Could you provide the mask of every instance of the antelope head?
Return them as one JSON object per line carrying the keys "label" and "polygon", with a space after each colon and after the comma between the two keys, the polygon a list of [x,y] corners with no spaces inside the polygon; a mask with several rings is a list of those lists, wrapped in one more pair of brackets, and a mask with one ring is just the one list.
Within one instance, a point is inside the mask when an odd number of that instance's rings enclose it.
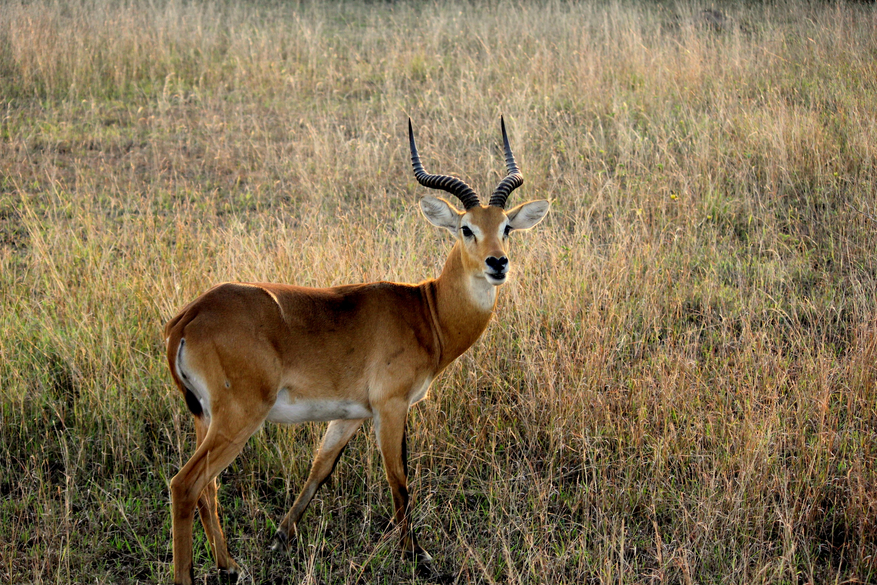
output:
{"label": "antelope head", "polygon": [[505,282],[509,272],[508,239],[511,232],[517,230],[528,230],[540,222],[547,213],[550,203],[546,200],[536,200],[521,204],[509,210],[505,210],[507,199],[512,191],[523,184],[523,177],[515,161],[509,142],[502,116],[501,125],[507,174],[495,189],[486,206],[481,204],[475,191],[461,179],[452,176],[428,174],[424,169],[417,151],[411,121],[409,117],[409,134],[412,164],[415,176],[419,183],[429,188],[443,190],[457,197],[464,206],[462,211],[442,197],[425,196],[420,203],[423,214],[432,225],[446,229],[457,238],[465,272],[475,278],[484,280],[488,285],[499,286]]}

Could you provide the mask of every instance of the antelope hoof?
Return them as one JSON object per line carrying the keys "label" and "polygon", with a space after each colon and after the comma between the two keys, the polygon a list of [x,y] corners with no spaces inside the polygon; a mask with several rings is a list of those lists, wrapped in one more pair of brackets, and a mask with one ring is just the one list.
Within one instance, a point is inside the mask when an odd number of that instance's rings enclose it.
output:
{"label": "antelope hoof", "polygon": [[408,550],[404,550],[403,553],[405,560],[418,564],[428,565],[432,563],[433,559],[429,553],[421,548],[417,547],[417,549],[413,551]]}
{"label": "antelope hoof", "polygon": [[421,549],[413,552],[408,551],[406,556],[415,564],[415,571],[418,577],[425,580],[430,583],[447,584],[452,584],[457,578],[452,574],[442,574],[434,566],[432,557],[425,551]]}
{"label": "antelope hoof", "polygon": [[285,532],[278,530],[273,537],[272,542],[269,549],[273,552],[287,552],[289,545],[289,540],[287,535]]}
{"label": "antelope hoof", "polygon": [[239,574],[238,567],[236,566],[232,566],[226,569],[220,568],[219,571],[219,581],[222,583],[228,583],[232,584],[237,583]]}
{"label": "antelope hoof", "polygon": [[449,583],[453,581],[453,576],[441,575],[435,568],[432,556],[426,551],[418,546],[414,551],[406,550],[404,552],[405,559],[415,564],[415,571],[418,577],[432,583]]}

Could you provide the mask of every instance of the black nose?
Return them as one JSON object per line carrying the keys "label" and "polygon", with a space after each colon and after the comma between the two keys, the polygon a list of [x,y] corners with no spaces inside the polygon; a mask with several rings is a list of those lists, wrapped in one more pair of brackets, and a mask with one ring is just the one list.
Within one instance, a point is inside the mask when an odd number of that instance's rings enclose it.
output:
{"label": "black nose", "polygon": [[486,258],[485,262],[489,268],[499,273],[503,272],[507,269],[508,263],[508,258],[504,256],[499,258],[491,256],[491,257]]}

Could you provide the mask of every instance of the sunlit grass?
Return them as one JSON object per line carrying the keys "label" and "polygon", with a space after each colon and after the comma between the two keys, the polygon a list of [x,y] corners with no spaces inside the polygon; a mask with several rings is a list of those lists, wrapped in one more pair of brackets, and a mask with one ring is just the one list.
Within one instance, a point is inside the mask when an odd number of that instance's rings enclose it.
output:
{"label": "sunlit grass", "polygon": [[[437,275],[451,241],[421,219],[405,138],[407,116],[413,118],[427,169],[463,176],[483,194],[501,178],[498,118],[503,113],[526,183],[513,197],[553,199],[549,220],[512,242],[513,280],[503,287],[496,318],[480,341],[434,384],[431,397],[410,414],[412,488],[423,544],[462,583],[811,583],[872,582],[877,574],[877,480],[875,476],[877,228],[877,14],[871,6],[793,2],[768,6],[726,6],[720,27],[701,12],[712,5],[532,3],[119,3],[58,0],[3,5],[0,15],[0,578],[13,583],[156,582],[170,577],[170,520],[167,483],[192,451],[191,421],[163,363],[162,325],[188,301],[219,280],[276,281],[318,286],[382,279],[414,282]],[[290,557],[267,554],[267,542],[301,485],[322,426],[264,427],[222,477],[220,498],[231,549],[254,582],[416,582],[386,529],[391,503],[369,424],[356,439],[304,518],[302,543]],[[196,568],[202,580],[216,577],[202,532],[196,528]]]}

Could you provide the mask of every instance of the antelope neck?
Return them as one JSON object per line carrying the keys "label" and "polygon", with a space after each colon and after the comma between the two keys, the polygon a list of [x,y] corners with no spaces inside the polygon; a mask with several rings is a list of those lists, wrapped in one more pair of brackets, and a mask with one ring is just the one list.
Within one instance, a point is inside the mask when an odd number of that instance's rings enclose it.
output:
{"label": "antelope neck", "polygon": [[439,372],[468,349],[478,339],[485,329],[492,315],[497,296],[497,287],[489,284],[483,276],[470,274],[465,270],[461,256],[460,243],[457,242],[451,252],[439,277],[424,283],[424,293],[430,308],[433,329],[441,348],[438,367]]}

